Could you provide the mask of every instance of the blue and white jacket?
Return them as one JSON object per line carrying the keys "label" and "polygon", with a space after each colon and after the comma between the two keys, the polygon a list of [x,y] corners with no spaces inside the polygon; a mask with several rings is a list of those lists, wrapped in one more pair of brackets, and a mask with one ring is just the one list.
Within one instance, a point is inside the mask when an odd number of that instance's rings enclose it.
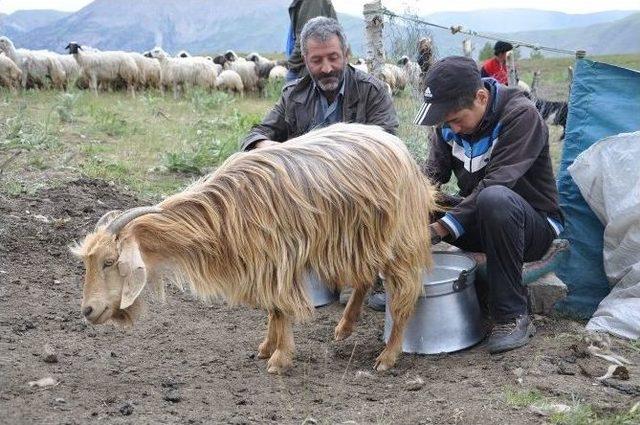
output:
{"label": "blue and white jacket", "polygon": [[476,220],[476,197],[484,188],[494,185],[503,185],[513,190],[530,203],[532,207],[545,215],[558,236],[562,229],[563,219],[558,203],[558,193],[550,159],[547,127],[534,105],[519,89],[503,86],[493,79],[487,78],[482,81],[491,94],[489,104],[481,122],[474,134],[468,135],[455,134],[447,125],[437,127],[425,167],[425,172],[436,185],[445,184],[450,180],[452,173],[456,176],[460,195],[463,199],[461,203],[451,209],[440,221],[449,231],[453,239],[460,237]]}

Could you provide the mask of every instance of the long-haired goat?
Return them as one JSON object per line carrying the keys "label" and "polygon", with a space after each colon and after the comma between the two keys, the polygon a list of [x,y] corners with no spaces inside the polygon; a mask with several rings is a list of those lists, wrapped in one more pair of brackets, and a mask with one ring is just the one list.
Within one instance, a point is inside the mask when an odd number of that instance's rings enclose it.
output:
{"label": "long-haired goat", "polygon": [[291,365],[293,350],[292,322],[310,318],[314,309],[302,279],[308,269],[315,271],[330,289],[337,289],[349,281],[354,290],[335,332],[336,341],[350,336],[359,315],[364,297],[379,272],[384,274],[394,326],[386,348],[376,359],[376,370],[386,370],[393,366],[401,350],[403,330],[421,292],[421,271],[431,263],[428,223],[433,206],[432,189],[401,141],[378,127],[355,124],[337,124],[307,134],[280,145],[234,155],[212,174],[182,192],[169,197],[156,206],[133,209],[118,216],[108,213],[73,251],[84,260],[86,272],[81,313],[92,323],[99,324],[110,320],[130,325],[137,318],[140,302],[139,295],[147,283],[160,285],[159,274],[170,275],[175,282],[188,282],[193,292],[204,298],[223,296],[227,301],[266,309],[269,314],[267,335],[259,347],[259,358],[268,358],[268,372],[279,373]]}

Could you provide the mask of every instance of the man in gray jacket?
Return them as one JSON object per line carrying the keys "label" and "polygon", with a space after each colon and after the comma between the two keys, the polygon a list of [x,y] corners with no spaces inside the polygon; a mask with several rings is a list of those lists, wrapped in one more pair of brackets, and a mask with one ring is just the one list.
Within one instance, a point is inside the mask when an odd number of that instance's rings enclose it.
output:
{"label": "man in gray jacket", "polygon": [[240,148],[244,151],[286,141],[318,128],[339,122],[371,124],[380,126],[388,132],[394,134],[399,124],[392,100],[383,83],[371,75],[362,72],[349,65],[347,52],[348,46],[344,30],[335,19],[323,17],[317,17],[308,21],[300,34],[300,43],[304,61],[308,74],[285,85],[280,98],[274,107],[259,125],[255,126],[241,144]]}

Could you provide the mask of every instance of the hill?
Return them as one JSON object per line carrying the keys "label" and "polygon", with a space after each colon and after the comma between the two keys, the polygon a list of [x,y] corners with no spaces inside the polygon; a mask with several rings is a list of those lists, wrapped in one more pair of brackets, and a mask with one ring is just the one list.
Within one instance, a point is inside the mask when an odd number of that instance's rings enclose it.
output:
{"label": "hill", "polygon": [[[266,53],[282,51],[289,23],[287,10],[290,0],[236,0],[232,8],[227,2],[200,0],[185,0],[178,2],[171,0],[96,0],[73,14],[60,13],[59,20],[49,11],[21,11],[0,19],[0,31],[12,37],[18,46],[36,49],[49,49],[62,52],[66,44],[73,40],[102,49],[145,51],[159,44],[171,53],[184,49],[197,53],[212,53],[233,49],[241,52],[258,51]],[[462,25],[467,28],[547,45],[572,49],[585,48],[591,54],[634,52],[640,51],[640,29],[637,23],[637,14],[623,11],[612,11],[581,15],[572,15],[556,12],[521,9],[504,9],[467,12],[445,12],[428,15],[425,20],[446,25]],[[339,19],[345,28],[355,56],[365,53],[362,17],[340,14]],[[425,26],[421,31],[432,33],[440,55],[459,54],[463,36]],[[401,25],[388,23],[386,35],[388,41],[403,30]],[[474,39],[477,50],[487,41],[482,39]],[[495,28],[496,22],[500,22],[500,28]],[[529,55],[526,48],[522,55]]]}

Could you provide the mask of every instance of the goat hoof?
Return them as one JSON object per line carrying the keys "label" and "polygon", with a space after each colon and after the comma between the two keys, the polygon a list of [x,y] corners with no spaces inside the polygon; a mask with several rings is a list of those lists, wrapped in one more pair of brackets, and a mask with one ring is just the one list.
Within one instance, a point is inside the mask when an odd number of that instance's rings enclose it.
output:
{"label": "goat hoof", "polygon": [[257,357],[260,359],[264,359],[269,358],[273,354],[273,350],[269,343],[265,341],[265,342],[261,343],[258,348],[258,353]]}
{"label": "goat hoof", "polygon": [[378,356],[374,365],[374,369],[379,372],[387,371],[393,367],[396,361],[397,356],[385,349],[382,353]]}
{"label": "goat hoof", "polygon": [[335,341],[339,341],[343,340],[347,338],[352,334],[353,330],[353,325],[349,322],[347,322],[343,317],[335,328],[334,335]]}
{"label": "goat hoof", "polygon": [[275,350],[269,359],[267,363],[268,368],[267,371],[268,373],[277,374],[281,374],[292,366],[292,362],[291,358],[279,350]]}

